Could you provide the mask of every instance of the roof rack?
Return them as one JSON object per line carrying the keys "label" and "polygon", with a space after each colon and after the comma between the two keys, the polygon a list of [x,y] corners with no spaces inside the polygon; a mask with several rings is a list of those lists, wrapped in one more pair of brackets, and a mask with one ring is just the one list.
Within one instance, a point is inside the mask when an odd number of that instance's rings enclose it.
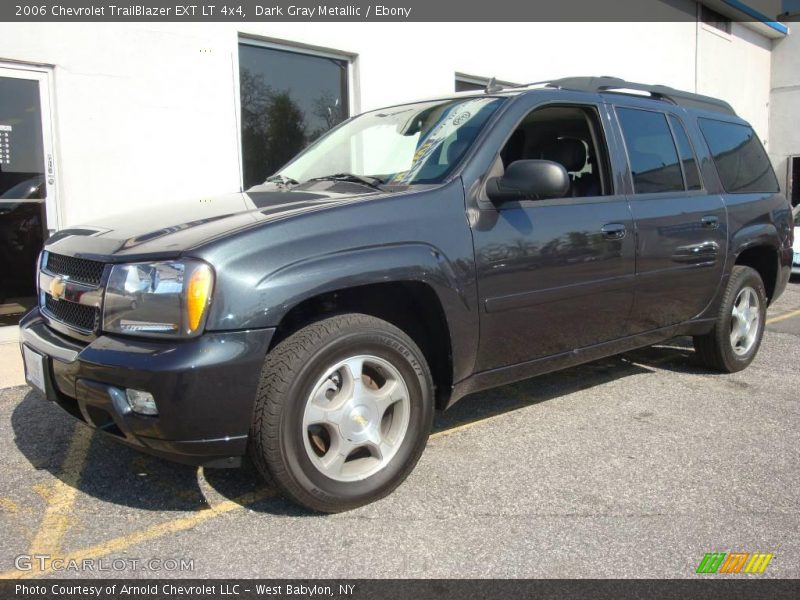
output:
{"label": "roof rack", "polygon": [[650,85],[625,81],[620,78],[608,76],[598,77],[571,77],[553,80],[546,83],[547,87],[576,91],[591,92],[618,92],[633,91],[649,93],[651,97],[668,101],[680,106],[722,112],[732,115],[736,114],[731,105],[724,101],[719,99],[703,95],[686,92],[662,85]]}

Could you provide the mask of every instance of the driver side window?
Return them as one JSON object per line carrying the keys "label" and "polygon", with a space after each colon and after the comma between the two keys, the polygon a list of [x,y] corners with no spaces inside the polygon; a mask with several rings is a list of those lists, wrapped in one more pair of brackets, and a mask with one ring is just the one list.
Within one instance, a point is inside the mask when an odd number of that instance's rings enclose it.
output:
{"label": "driver side window", "polygon": [[613,194],[609,174],[607,152],[598,114],[594,108],[564,105],[539,108],[530,112],[512,134],[501,151],[500,158],[504,169],[517,160],[549,160],[562,165],[569,175],[570,185],[565,197],[589,197]]}

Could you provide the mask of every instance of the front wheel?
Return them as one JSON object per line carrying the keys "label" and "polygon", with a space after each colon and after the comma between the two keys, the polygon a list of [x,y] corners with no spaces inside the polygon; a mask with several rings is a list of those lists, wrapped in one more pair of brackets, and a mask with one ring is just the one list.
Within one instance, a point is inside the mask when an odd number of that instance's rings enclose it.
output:
{"label": "front wheel", "polygon": [[279,343],[267,356],[257,396],[251,436],[250,455],[260,472],[278,485],[286,496],[304,506],[322,512],[337,512],[354,508],[385,496],[401,483],[413,469],[425,446],[433,418],[433,386],[431,374],[421,351],[405,333],[387,322],[363,314],[343,314],[310,324]]}
{"label": "front wheel", "polygon": [[694,346],[700,360],[707,367],[724,372],[732,373],[746,368],[753,360],[760,346],[766,320],[767,297],[763,282],[758,272],[749,267],[736,265],[734,268],[724,295],[714,328],[710,333],[694,337]]}

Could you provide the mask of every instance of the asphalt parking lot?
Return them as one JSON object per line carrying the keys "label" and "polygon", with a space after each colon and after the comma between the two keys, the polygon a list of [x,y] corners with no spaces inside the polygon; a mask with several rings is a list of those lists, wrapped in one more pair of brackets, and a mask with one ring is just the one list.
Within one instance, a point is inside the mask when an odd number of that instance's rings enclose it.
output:
{"label": "asphalt parking lot", "polygon": [[[683,339],[472,396],[441,417],[421,461],[409,480],[387,499],[352,512],[330,516],[310,515],[280,498],[249,471],[199,470],[147,457],[95,435],[24,386],[0,390],[0,577],[378,577],[692,577],[705,552],[769,552],[775,555],[762,577],[800,578],[800,368],[800,282],[794,284],[770,310],[766,336],[757,360],[745,372],[723,376],[698,367],[689,340]],[[15,557],[33,555],[95,560],[95,570],[81,572],[15,568]],[[166,572],[183,559],[185,570]]]}

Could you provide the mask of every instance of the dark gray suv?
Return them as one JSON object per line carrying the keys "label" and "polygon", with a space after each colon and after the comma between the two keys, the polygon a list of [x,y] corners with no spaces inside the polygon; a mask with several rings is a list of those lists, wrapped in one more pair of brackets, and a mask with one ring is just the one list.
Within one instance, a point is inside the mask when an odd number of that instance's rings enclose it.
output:
{"label": "dark gray suv", "polygon": [[699,359],[710,368],[732,373],[751,363],[762,339],[767,305],[785,290],[792,262],[793,222],[764,149],[750,126],[724,102],[659,86],[647,86],[610,78],[571,78],[523,87],[474,92],[376,110],[348,120],[313,144],[267,181],[245,192],[60,231],[47,241],[39,263],[39,304],[21,323],[21,343],[29,382],[81,421],[144,451],[196,465],[237,466],[245,455],[289,497],[314,510],[334,512],[358,506],[388,494],[411,472],[426,443],[435,409],[445,409],[466,394],[683,335],[693,336]]}

